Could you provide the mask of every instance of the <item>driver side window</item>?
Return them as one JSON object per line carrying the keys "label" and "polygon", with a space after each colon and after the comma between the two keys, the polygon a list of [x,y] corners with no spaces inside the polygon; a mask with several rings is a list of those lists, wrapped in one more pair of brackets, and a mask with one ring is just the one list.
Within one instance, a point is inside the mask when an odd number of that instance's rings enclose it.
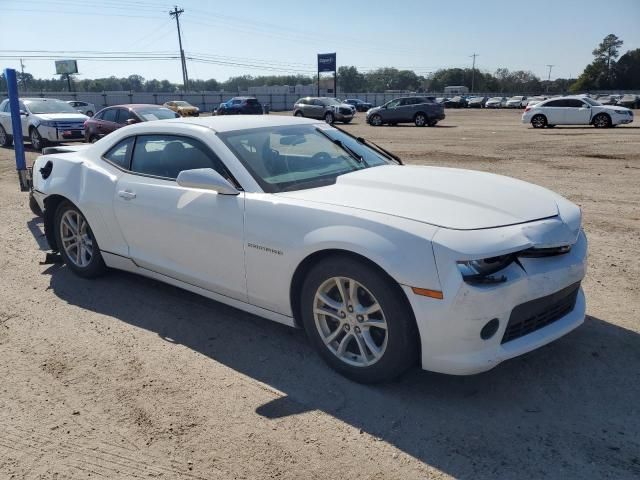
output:
{"label": "driver side window", "polygon": [[387,108],[395,108],[399,106],[401,101],[399,98],[398,100],[394,100],[387,104]]}
{"label": "driver side window", "polygon": [[175,179],[181,171],[202,168],[212,168],[226,178],[230,177],[220,160],[201,142],[192,138],[172,135],[142,135],[137,137],[131,163],[131,171],[137,173],[170,179]]}

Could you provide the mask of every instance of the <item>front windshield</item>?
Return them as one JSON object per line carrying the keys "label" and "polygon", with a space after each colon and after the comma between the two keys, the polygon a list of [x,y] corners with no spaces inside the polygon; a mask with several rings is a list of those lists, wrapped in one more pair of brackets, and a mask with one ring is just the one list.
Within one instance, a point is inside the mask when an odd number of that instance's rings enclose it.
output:
{"label": "front windshield", "polygon": [[324,102],[328,105],[340,105],[341,103],[338,99],[332,98],[327,98]]}
{"label": "front windshield", "polygon": [[[336,129],[313,125],[298,125],[292,126],[271,127],[227,132],[217,134],[233,152],[265,192],[273,193],[313,188],[333,184],[338,176],[363,169],[393,163],[372,149]],[[339,140],[363,160],[359,161],[331,140]]]}
{"label": "front windshield", "polygon": [[71,113],[78,114],[77,110],[67,103],[59,100],[25,100],[24,103],[32,114],[66,113]]}
{"label": "front windshield", "polygon": [[185,101],[174,101],[175,105],[180,106],[188,107],[192,106],[192,105]]}
{"label": "front windshield", "polygon": [[593,106],[599,106],[602,104],[592,99],[587,97],[583,97],[582,100],[589,104]]}
{"label": "front windshield", "polygon": [[154,108],[150,107],[148,108],[140,109],[136,109],[135,113],[139,116],[145,121],[161,120],[166,119],[170,119],[179,117],[175,112],[167,108],[162,107]]}

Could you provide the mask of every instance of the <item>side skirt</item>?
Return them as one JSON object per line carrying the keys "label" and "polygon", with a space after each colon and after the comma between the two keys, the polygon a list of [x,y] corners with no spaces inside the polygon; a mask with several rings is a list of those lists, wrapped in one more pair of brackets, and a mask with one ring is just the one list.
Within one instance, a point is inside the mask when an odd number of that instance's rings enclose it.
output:
{"label": "side skirt", "polygon": [[107,267],[142,275],[177,287],[205,297],[255,315],[292,327],[297,327],[293,318],[279,313],[275,312],[235,299],[213,292],[179,280],[138,266],[129,258],[103,251],[101,253]]}

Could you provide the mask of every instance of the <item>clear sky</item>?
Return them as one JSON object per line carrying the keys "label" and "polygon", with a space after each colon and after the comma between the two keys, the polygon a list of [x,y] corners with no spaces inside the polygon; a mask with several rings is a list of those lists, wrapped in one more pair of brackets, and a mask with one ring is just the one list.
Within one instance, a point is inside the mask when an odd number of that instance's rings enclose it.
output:
{"label": "clear sky", "polygon": [[[412,69],[423,75],[444,67],[471,67],[471,54],[477,53],[476,67],[490,72],[500,67],[530,70],[543,78],[547,77],[547,64],[554,64],[551,77],[576,77],[592,59],[591,52],[606,34],[613,33],[624,40],[623,51],[640,47],[640,0],[543,0],[531,1],[509,0],[437,0],[315,0],[180,0],[184,48],[188,56],[197,56],[201,61],[187,60],[190,78],[226,80],[229,76],[251,74],[313,73],[317,53],[337,51],[338,65],[354,65],[364,71],[383,66]],[[51,53],[21,53],[8,50],[47,50],[66,59],[100,55],[104,52],[126,52],[113,55],[127,56],[130,52],[150,52],[145,56],[175,57],[178,51],[176,26],[167,13],[175,3],[159,0],[0,0],[0,55],[24,55],[25,71],[37,77],[50,78],[55,71],[52,59],[26,59],[28,55],[55,55]],[[138,75],[181,82],[180,62],[175,59],[139,59],[117,60],[79,59],[80,78]],[[20,67],[17,59],[0,58],[0,67]]]}

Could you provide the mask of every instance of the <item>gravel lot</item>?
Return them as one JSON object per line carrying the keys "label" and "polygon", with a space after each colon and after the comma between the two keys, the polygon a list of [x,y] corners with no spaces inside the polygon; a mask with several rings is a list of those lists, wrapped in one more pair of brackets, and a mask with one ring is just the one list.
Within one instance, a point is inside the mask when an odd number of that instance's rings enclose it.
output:
{"label": "gravel lot", "polygon": [[361,114],[348,129],[400,154],[408,162],[479,169],[514,176],[555,190],[582,206],[590,245],[589,273],[585,283],[589,316],[583,326],[557,342],[475,377],[454,377],[413,370],[395,383],[375,387],[353,384],[328,369],[312,351],[304,334],[142,277],[115,272],[95,281],[81,280],[59,265],[41,265],[45,255],[38,247],[40,225],[27,208],[27,195],[19,192],[11,150],[0,148],[0,478],[56,479],[77,478],[253,479],[357,478],[361,479],[464,478],[639,478],[640,467],[640,125],[598,131],[591,127],[534,130],[521,124],[519,111],[465,111],[447,111],[447,119],[437,128],[367,127]]}

